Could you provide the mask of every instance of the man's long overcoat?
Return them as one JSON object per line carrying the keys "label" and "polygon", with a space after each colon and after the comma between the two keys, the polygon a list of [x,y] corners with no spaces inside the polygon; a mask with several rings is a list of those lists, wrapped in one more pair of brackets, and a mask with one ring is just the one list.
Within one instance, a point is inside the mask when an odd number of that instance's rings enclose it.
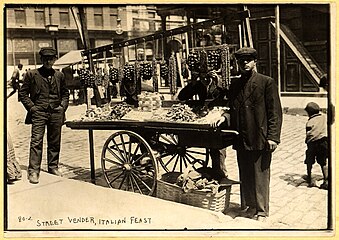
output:
{"label": "man's long overcoat", "polygon": [[240,78],[232,82],[229,93],[231,117],[231,127],[239,132],[239,137],[238,141],[234,146],[235,149],[242,147],[246,150],[263,150],[267,148],[267,140],[272,140],[278,143],[280,142],[280,138],[282,121],[282,109],[277,87],[273,79],[254,71],[249,79]]}

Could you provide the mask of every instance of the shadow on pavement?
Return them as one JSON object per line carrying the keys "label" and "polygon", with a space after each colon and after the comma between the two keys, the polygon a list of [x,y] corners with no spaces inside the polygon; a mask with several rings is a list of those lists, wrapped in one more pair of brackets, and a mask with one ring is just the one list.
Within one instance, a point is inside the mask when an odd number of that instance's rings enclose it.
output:
{"label": "shadow on pavement", "polygon": [[[288,185],[291,185],[295,187],[303,186],[307,186],[306,177],[306,175],[296,174],[286,174],[282,176],[280,176],[280,180],[281,179],[287,182]],[[312,177],[315,181],[318,181],[322,179],[322,176],[318,174],[313,174]]]}
{"label": "shadow on pavement", "polygon": [[[87,182],[91,182],[91,174],[90,169],[81,167],[76,167],[61,163],[60,166],[61,170],[63,173],[63,177],[70,179],[83,181]],[[103,187],[107,187],[108,189],[108,185],[105,179],[101,170],[101,168],[97,168],[95,172],[96,180],[96,185]]]}
{"label": "shadow on pavement", "polygon": [[234,219],[237,217],[239,217],[241,212],[241,205],[237,203],[230,202],[229,205],[228,209],[223,212],[225,215],[229,216]]}

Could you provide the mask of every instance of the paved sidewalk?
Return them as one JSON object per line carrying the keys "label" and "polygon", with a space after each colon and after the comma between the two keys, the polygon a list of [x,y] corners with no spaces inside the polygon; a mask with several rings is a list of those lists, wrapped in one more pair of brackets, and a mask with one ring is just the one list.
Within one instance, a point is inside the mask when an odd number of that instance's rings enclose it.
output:
{"label": "paved sidewalk", "polygon": [[[176,230],[181,231],[185,229],[192,233],[198,230],[208,231],[211,236],[216,235],[218,231],[230,229],[264,229],[266,225],[260,222],[244,218],[235,219],[225,214],[163,200],[157,198],[134,193],[101,187],[88,183],[59,177],[42,172],[39,185],[31,185],[26,178],[26,174],[24,170],[23,179],[12,185],[8,185],[8,225],[9,231],[8,236],[15,236],[20,235],[20,231],[24,230],[35,236],[44,236],[41,231],[66,230],[78,231],[95,230],[117,231],[122,230],[145,230],[149,231],[166,230]],[[147,234],[163,236],[167,233],[149,233]],[[60,236],[60,233],[52,233],[47,236]],[[34,229],[40,232],[29,232]]]}
{"label": "paved sidewalk", "polygon": [[[94,208],[99,219],[101,213],[106,217],[129,215],[136,211],[151,214],[153,219],[157,219],[158,212],[164,222],[172,218],[172,227],[190,226],[191,222],[197,223],[194,227],[209,224],[205,219],[215,215],[215,213],[205,210],[169,202],[146,196],[109,189],[101,174],[100,157],[103,144],[113,131],[95,131],[94,135],[97,181],[97,185],[83,182],[90,182],[89,154],[88,141],[88,132],[83,130],[72,130],[63,126],[61,157],[61,170],[64,174],[64,178],[58,178],[44,173],[39,185],[31,185],[24,179],[8,187],[9,193],[9,202],[13,203],[12,208],[21,210],[20,205],[24,200],[31,197],[30,191],[35,194],[49,196],[46,202],[60,199],[62,207],[69,207],[66,212],[75,217],[80,213],[86,216],[91,216]],[[307,170],[303,162],[306,147],[304,143],[306,116],[284,115],[281,143],[274,154],[271,169],[271,192],[269,221],[263,224],[253,220],[239,217],[240,207],[239,186],[233,186],[231,196],[231,202],[229,210],[218,220],[223,219],[220,224],[231,229],[260,229],[293,230],[320,230],[319,235],[327,228],[328,213],[327,200],[327,191],[316,188],[308,188],[303,178]],[[20,163],[24,169],[27,164],[30,132],[30,126],[24,124],[25,111],[14,95],[8,102],[8,129],[12,137],[15,148],[15,152]],[[238,180],[238,170],[234,151],[228,147],[226,164],[231,179]],[[67,112],[67,119],[75,118],[85,111],[86,105],[70,106]],[[55,218],[58,212],[57,208],[50,208],[45,203],[43,213],[51,218],[42,218],[47,220]],[[320,166],[314,165],[313,174],[319,187],[322,180]],[[195,209],[203,218],[191,216],[190,220],[186,219],[186,209]],[[166,209],[178,209],[178,211],[169,211],[165,214],[154,208],[158,203]],[[39,204],[33,204],[29,209],[38,212]],[[46,157],[43,156],[43,168],[46,169]],[[128,199],[128,204],[121,205],[124,199]],[[215,228],[219,223],[212,221]],[[165,227],[160,221],[158,227]],[[313,232],[314,237],[319,233]],[[11,210],[8,215],[12,217]]]}

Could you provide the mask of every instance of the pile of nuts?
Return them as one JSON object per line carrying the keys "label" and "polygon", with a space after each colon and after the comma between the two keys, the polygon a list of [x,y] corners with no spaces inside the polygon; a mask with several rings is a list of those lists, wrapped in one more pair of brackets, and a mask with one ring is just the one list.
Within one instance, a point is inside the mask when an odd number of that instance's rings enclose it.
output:
{"label": "pile of nuts", "polygon": [[166,116],[166,120],[170,121],[181,122],[192,122],[196,121],[198,117],[192,110],[189,106],[181,104],[176,104],[171,107],[171,109],[167,112]]}

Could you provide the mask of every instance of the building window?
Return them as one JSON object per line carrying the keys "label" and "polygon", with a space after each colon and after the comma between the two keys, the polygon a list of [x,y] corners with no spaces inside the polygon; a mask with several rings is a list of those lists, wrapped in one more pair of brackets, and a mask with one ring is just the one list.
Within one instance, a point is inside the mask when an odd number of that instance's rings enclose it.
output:
{"label": "building window", "polygon": [[149,31],[156,31],[156,26],[154,21],[150,21],[152,22],[149,22]]}
{"label": "building window", "polygon": [[94,23],[95,27],[103,27],[103,9],[101,7],[97,7],[95,8],[94,9]]}
{"label": "building window", "polygon": [[77,48],[77,44],[76,39],[59,39],[59,45],[58,45],[60,53],[66,53],[72,50],[76,50]]}
{"label": "building window", "polygon": [[45,14],[43,10],[35,10],[34,14],[35,16],[35,26],[45,26]]}
{"label": "building window", "polygon": [[140,30],[140,21],[136,19],[133,19],[133,29],[136,30]]}
{"label": "building window", "polygon": [[148,31],[150,29],[149,22],[150,21],[140,21],[140,30],[143,31]]}
{"label": "building window", "polygon": [[68,8],[60,8],[59,10],[60,22],[60,26],[70,26],[69,10]]}
{"label": "building window", "polygon": [[26,25],[26,17],[25,10],[14,10],[15,14],[15,21],[16,25]]}
{"label": "building window", "polygon": [[155,18],[155,12],[148,12],[148,18]]}
{"label": "building window", "polygon": [[116,29],[117,25],[117,15],[111,14],[110,15],[110,21],[112,28],[112,29]]}
{"label": "building window", "polygon": [[110,27],[111,25],[112,29],[116,29],[117,25],[118,11],[119,10],[115,7],[110,7]]}

